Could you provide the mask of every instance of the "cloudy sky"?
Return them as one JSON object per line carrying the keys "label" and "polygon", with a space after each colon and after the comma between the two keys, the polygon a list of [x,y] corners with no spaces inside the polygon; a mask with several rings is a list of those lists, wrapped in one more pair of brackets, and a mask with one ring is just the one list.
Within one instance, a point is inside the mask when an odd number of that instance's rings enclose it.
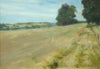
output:
{"label": "cloudy sky", "polygon": [[83,7],[81,3],[81,0],[0,0],[0,23],[10,23],[25,22],[56,22],[56,19],[55,19],[57,15],[58,12],[57,11],[61,6],[63,3],[68,3],[70,5],[75,5],[77,10],[76,14],[77,16],[76,18],[79,20],[84,20],[84,19],[81,14],[82,14],[82,11]]}

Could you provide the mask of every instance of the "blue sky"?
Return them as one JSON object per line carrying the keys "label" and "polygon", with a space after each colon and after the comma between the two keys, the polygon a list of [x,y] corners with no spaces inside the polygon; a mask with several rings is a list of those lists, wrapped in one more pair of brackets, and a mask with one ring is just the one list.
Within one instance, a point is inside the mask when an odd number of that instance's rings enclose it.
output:
{"label": "blue sky", "polygon": [[1,22],[6,23],[10,23],[25,22],[54,22],[52,23],[56,22],[56,19],[55,19],[58,13],[59,12],[57,12],[59,8],[60,8],[62,4],[67,3],[70,5],[75,5],[77,10],[76,14],[77,16],[76,18],[79,20],[86,20],[82,17],[81,13],[82,15],[82,11],[83,7],[81,3],[81,0],[0,0],[0,22],[3,23]]}

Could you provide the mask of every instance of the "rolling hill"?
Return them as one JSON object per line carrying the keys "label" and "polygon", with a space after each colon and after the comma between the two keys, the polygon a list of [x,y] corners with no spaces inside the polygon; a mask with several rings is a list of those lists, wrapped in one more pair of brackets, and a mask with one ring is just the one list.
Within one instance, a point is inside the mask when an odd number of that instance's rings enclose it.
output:
{"label": "rolling hill", "polygon": [[63,26],[47,28],[37,29],[22,30],[6,31],[0,31],[0,61],[1,69],[99,69],[100,67],[100,49],[99,42],[100,44],[100,39],[98,39],[98,36],[100,36],[100,27],[94,27],[94,29],[97,35],[94,35],[94,34],[90,29],[86,27],[86,24],[75,24],[73,25]]}

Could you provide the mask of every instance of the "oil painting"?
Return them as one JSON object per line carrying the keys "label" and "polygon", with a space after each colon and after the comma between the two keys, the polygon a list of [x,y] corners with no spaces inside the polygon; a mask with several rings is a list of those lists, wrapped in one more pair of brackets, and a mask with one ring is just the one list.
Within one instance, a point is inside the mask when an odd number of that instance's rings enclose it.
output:
{"label": "oil painting", "polygon": [[100,69],[100,0],[0,0],[0,69]]}

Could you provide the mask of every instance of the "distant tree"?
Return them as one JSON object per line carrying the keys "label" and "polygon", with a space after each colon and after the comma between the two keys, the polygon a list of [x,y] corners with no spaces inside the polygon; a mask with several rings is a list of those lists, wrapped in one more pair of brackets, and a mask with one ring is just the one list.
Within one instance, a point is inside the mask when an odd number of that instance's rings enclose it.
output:
{"label": "distant tree", "polygon": [[32,27],[32,28],[36,28],[33,24]]}
{"label": "distant tree", "polygon": [[6,24],[0,24],[0,30],[6,30],[7,26]]}
{"label": "distant tree", "polygon": [[30,27],[29,26],[25,26],[25,29],[30,29]]}
{"label": "distant tree", "polygon": [[0,30],[10,30],[10,27],[6,24],[0,24]]}
{"label": "distant tree", "polygon": [[55,24],[60,25],[66,25],[74,23],[78,22],[77,21],[76,19],[73,19],[77,16],[75,14],[76,10],[75,6],[71,5],[71,6],[67,4],[63,4],[62,6],[58,11],[58,16],[56,17],[57,23]]}
{"label": "distant tree", "polygon": [[84,5],[83,15],[86,19],[88,23],[91,23],[89,22],[100,25],[100,0],[82,0],[82,4]]}
{"label": "distant tree", "polygon": [[6,26],[6,30],[10,30],[10,27],[8,26]]}
{"label": "distant tree", "polygon": [[40,25],[35,25],[36,28],[40,28]]}

